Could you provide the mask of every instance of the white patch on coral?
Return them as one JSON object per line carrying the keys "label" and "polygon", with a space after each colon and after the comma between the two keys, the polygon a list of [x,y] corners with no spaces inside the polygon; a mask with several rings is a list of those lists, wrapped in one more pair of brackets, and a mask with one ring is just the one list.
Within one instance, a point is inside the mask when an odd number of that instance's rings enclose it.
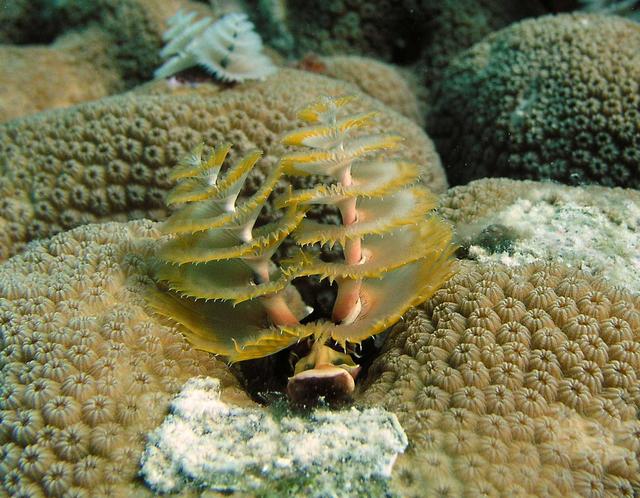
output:
{"label": "white patch on coral", "polygon": [[373,477],[388,479],[396,457],[407,447],[407,439],[395,415],[378,408],[359,410],[353,408],[342,411],[316,410],[308,419],[289,415],[277,420],[265,410],[242,408],[228,405],[220,400],[220,382],[213,378],[195,378],[189,380],[171,404],[171,413],[160,427],[150,434],[142,460],[141,474],[155,493],[177,492],[186,486],[222,491],[249,491],[261,488],[282,479],[294,479],[299,476],[313,483],[318,494],[308,496],[323,496],[331,489],[331,496],[350,496],[343,483],[362,482]]}
{"label": "white patch on coral", "polygon": [[491,254],[483,248],[472,246],[469,254],[481,261],[499,261],[511,266],[522,265],[538,259],[553,259],[607,278],[617,285],[622,285],[633,291],[640,291],[640,207],[631,201],[623,203],[622,210],[626,215],[624,219],[614,219],[596,206],[586,206],[575,203],[568,194],[557,192],[552,204],[543,191],[538,192],[532,191],[529,199],[520,199],[491,218],[491,223],[502,224],[518,235],[509,252]]}
{"label": "white patch on coral", "polygon": [[196,14],[179,12],[168,21],[169,28],[163,35],[166,44],[161,53],[161,57],[169,57],[162,66],[155,71],[154,75],[157,79],[167,77],[193,66],[200,65],[222,81],[238,82],[253,79],[263,79],[275,72],[276,68],[268,57],[262,53],[262,41],[245,13],[229,13],[213,23],[209,17],[193,22]]}

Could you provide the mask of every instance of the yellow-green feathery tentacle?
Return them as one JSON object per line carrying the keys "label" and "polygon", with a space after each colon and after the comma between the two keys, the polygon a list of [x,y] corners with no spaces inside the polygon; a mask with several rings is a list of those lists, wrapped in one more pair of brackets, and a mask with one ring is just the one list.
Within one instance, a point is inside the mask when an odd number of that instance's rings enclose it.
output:
{"label": "yellow-green feathery tentacle", "polygon": [[245,242],[240,239],[234,231],[235,224],[226,229],[210,229],[188,234],[184,234],[167,241],[158,252],[158,256],[165,261],[178,264],[191,263],[199,263],[208,261],[257,256],[262,253],[267,253],[270,257],[278,246],[297,226],[302,220],[305,212],[295,208],[288,209],[284,216],[276,222],[268,224],[253,230],[251,240]]}
{"label": "yellow-green feathery tentacle", "polygon": [[291,283],[292,266],[285,272],[269,261],[278,247],[304,217],[304,211],[292,203],[278,221],[254,229],[256,219],[282,174],[280,165],[273,170],[256,193],[238,202],[238,196],[247,177],[261,156],[260,151],[251,151],[221,174],[230,146],[225,144],[216,148],[206,161],[202,159],[202,146],[198,147],[182,161],[172,176],[179,182],[170,195],[170,201],[181,204],[176,211],[162,226],[162,231],[169,236],[158,252],[154,267],[156,279],[166,290],[155,289],[149,293],[148,301],[157,312],[181,324],[185,335],[195,347],[226,356],[233,361],[263,356],[288,346],[300,338],[282,330],[272,324],[274,316],[283,317],[287,323],[296,322],[309,312]]}
{"label": "yellow-green feathery tentacle", "polygon": [[[252,196],[237,200],[243,185],[262,155],[254,150],[225,170],[223,166],[231,145],[222,143],[204,160],[201,145],[180,162],[170,176],[178,183],[167,199],[178,208],[161,228],[167,236],[158,253],[154,274],[162,286],[149,292],[148,301],[157,312],[181,324],[188,340],[197,348],[225,356],[232,362],[269,355],[309,336],[322,343],[330,338],[345,348],[348,343],[357,343],[390,327],[408,308],[428,299],[455,269],[450,228],[431,213],[436,203],[434,195],[419,183],[420,166],[397,157],[403,138],[392,133],[371,133],[377,112],[350,114],[345,111],[356,97],[325,97],[299,112],[298,117],[309,124],[284,136],[283,143],[299,149],[285,155]],[[357,307],[338,323],[322,320],[303,325],[299,322],[309,311],[290,281],[314,275],[339,282],[338,299],[357,297]],[[277,222],[254,228],[258,215],[284,174],[300,176],[320,175],[328,182],[311,188],[290,191],[276,200],[274,207],[285,210]],[[338,206],[343,217],[343,225],[331,225],[303,219],[307,208],[315,204]],[[317,243],[342,246],[346,260],[328,263],[315,256],[305,246]],[[277,267],[270,259],[283,241],[291,235],[300,251]]]}
{"label": "yellow-green feathery tentacle", "polygon": [[[164,222],[161,229],[164,233],[184,233],[195,232],[213,228],[227,227],[231,225],[240,226],[244,224],[238,222],[254,215],[254,221],[282,174],[280,169],[276,168],[269,175],[255,194],[244,200],[239,206],[235,205],[236,196],[233,203],[229,203],[230,195],[229,190],[212,190],[207,199],[189,203],[182,207]],[[237,196],[242,185],[234,195]]]}
{"label": "yellow-green feathery tentacle", "polygon": [[386,273],[380,278],[363,280],[361,288],[362,310],[357,320],[347,324],[337,324],[326,321],[291,327],[283,327],[287,332],[296,336],[305,337],[313,334],[329,336],[345,349],[347,343],[358,343],[385,330],[399,320],[408,309],[423,302],[433,295],[443,283],[451,276],[455,269],[451,258],[454,248],[450,245],[441,242],[439,249],[430,253],[429,257],[425,257]]}
{"label": "yellow-green feathery tentacle", "polygon": [[[330,184],[290,192],[276,201],[279,206],[318,204],[338,206],[344,222],[340,225],[331,225],[304,219],[292,234],[295,241],[302,247],[299,253],[286,262],[293,266],[287,271],[296,277],[314,275],[337,281],[339,290],[333,317],[341,317],[342,323],[321,322],[286,329],[299,335],[301,329],[311,329],[316,336],[328,335],[341,344],[360,341],[383,330],[397,320],[408,308],[428,298],[453,271],[450,228],[430,214],[437,202],[429,190],[418,184],[419,166],[393,157],[403,139],[393,134],[370,134],[375,115],[371,113],[348,116],[340,115],[353,98],[325,98],[300,112],[299,117],[311,124],[284,136],[283,142],[301,148],[283,157],[282,162],[285,173],[298,176],[323,175],[330,178]],[[345,253],[345,261],[328,263],[307,254],[304,246],[317,243],[333,246],[340,243]]]}
{"label": "yellow-green feathery tentacle", "polygon": [[[154,288],[146,296],[148,304],[159,314],[181,325],[183,334],[195,348],[224,356],[231,362],[246,360],[270,355],[295,343],[307,336],[298,334],[310,334],[314,332],[305,330],[289,331],[272,326],[266,312],[258,300],[249,300],[236,305],[228,301],[197,301]],[[290,286],[282,293],[301,319],[306,313],[304,307],[294,288]]]}
{"label": "yellow-green feathery tentacle", "polygon": [[360,265],[348,265],[344,261],[334,262],[325,262],[301,249],[298,253],[283,262],[287,267],[286,271],[292,276],[297,278],[303,276],[318,275],[322,279],[333,281],[339,278],[381,278],[387,272],[421,259],[434,256],[434,249],[448,246],[451,240],[451,230],[435,218],[430,218],[420,224],[408,225],[383,235],[367,235],[362,239],[363,251],[363,259]]}

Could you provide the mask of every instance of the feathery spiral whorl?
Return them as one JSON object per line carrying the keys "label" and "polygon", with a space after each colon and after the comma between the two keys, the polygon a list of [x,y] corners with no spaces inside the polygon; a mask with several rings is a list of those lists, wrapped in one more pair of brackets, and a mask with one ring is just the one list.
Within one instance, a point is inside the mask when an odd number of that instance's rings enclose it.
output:
{"label": "feathery spiral whorl", "polygon": [[[202,159],[202,146],[198,147],[177,166],[170,177],[180,183],[169,193],[167,203],[182,205],[162,225],[161,231],[174,237],[165,242],[158,251],[155,278],[168,287],[168,291],[151,293],[149,303],[160,313],[184,325],[187,338],[197,347],[238,360],[264,356],[287,346],[298,339],[278,332],[272,325],[295,325],[307,311],[290,282],[292,277],[271,262],[271,257],[285,238],[300,222],[305,213],[293,206],[277,221],[254,229],[257,217],[282,173],[280,168],[275,168],[256,193],[238,202],[238,196],[249,173],[261,156],[260,151],[251,151],[221,174],[221,168],[231,146],[225,143],[217,147],[206,161]],[[292,302],[293,306],[284,305],[284,299]]]}
{"label": "feathery spiral whorl", "polygon": [[[311,204],[330,204],[338,207],[342,217],[342,225],[328,225],[304,219],[291,235],[303,248],[297,262],[302,268],[297,275],[318,275],[338,282],[338,294],[333,311],[333,321],[310,325],[316,336],[328,336],[343,346],[348,342],[358,342],[389,327],[411,306],[426,300],[452,272],[450,229],[441,220],[428,214],[435,206],[435,196],[425,187],[418,184],[419,165],[389,156],[401,144],[402,137],[392,134],[368,133],[376,116],[374,112],[345,116],[345,109],[354,97],[326,97],[300,112],[298,117],[310,125],[285,135],[283,143],[305,148],[284,156],[282,160],[285,173],[293,175],[323,175],[328,181],[313,188],[293,191],[278,201],[281,207]],[[307,254],[303,247],[313,243],[341,244],[344,255],[344,261],[329,263]]]}
{"label": "feathery spiral whorl", "polygon": [[251,79],[263,79],[277,70],[269,58],[262,53],[262,42],[253,25],[244,13],[229,13],[213,23],[210,18],[205,18],[193,23],[195,13],[185,14],[179,11],[169,22],[169,28],[163,36],[167,43],[161,52],[161,57],[170,57],[154,74],[156,78],[163,78],[197,65],[201,66],[218,79],[228,82],[239,82]]}
{"label": "feathery spiral whorl", "polygon": [[[162,227],[164,233],[172,236],[159,250],[155,277],[169,289],[150,293],[149,302],[158,312],[184,325],[184,334],[193,345],[236,361],[269,355],[307,337],[314,336],[312,352],[297,363],[295,377],[313,368],[337,366],[355,376],[352,358],[325,345],[331,339],[346,349],[347,343],[357,343],[392,326],[408,308],[429,298],[454,270],[450,228],[431,213],[436,201],[428,189],[419,184],[419,166],[393,156],[402,139],[394,134],[369,133],[377,113],[341,116],[353,97],[324,98],[298,114],[309,125],[284,136],[283,143],[301,148],[284,156],[252,196],[237,202],[245,179],[260,157],[260,151],[252,151],[221,174],[221,169],[230,145],[218,146],[207,161],[202,160],[202,146],[184,160],[171,174],[179,183],[168,196],[168,203],[181,205]],[[331,318],[303,324],[299,320],[309,313],[291,281],[314,274],[338,282],[338,293]],[[253,226],[275,185],[285,173],[292,175],[319,175],[327,178],[327,182],[308,189],[292,190],[275,201],[283,213],[279,220],[257,228]],[[328,204],[339,208],[342,218],[340,226],[303,219],[310,204]],[[308,249],[309,244],[341,245],[344,260],[326,263]],[[299,252],[278,267],[270,260],[279,245],[289,235],[299,246]]]}

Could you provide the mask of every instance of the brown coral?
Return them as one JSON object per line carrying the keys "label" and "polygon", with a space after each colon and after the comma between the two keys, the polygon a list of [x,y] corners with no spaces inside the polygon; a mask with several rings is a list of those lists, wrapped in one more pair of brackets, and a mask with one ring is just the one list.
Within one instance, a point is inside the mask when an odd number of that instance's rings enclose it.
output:
{"label": "brown coral", "polygon": [[[186,0],[101,0],[94,5],[75,0],[60,2],[25,2],[20,0],[9,2],[0,13],[0,39],[5,44],[0,51],[0,59],[5,70],[0,77],[0,122],[45,109],[61,107],[106,96],[148,80],[160,60],[159,52],[162,45],[161,34],[166,29],[166,20],[180,8],[185,8],[203,13],[210,13],[209,9],[199,3]],[[22,46],[10,46],[11,41]],[[42,44],[52,40],[50,45]]]}
{"label": "brown coral", "polygon": [[[164,194],[174,186],[167,173],[186,152],[202,141],[211,146],[226,140],[234,144],[233,154],[241,155],[254,148],[259,148],[266,153],[247,182],[249,194],[256,190],[284,150],[276,136],[299,126],[294,112],[311,98],[327,95],[354,93],[362,98],[348,110],[355,112],[374,109],[382,112],[375,131],[394,130],[406,138],[406,157],[422,166],[423,184],[438,192],[445,190],[446,181],[437,156],[430,141],[417,126],[343,82],[295,70],[281,70],[278,74],[264,82],[249,84],[223,92],[213,101],[195,95],[115,97],[63,111],[45,113],[0,126],[0,165],[5,175],[0,180],[0,259],[19,251],[25,242],[90,222],[147,217],[154,219],[165,217]],[[328,209],[311,210],[310,217],[330,216]],[[298,180],[294,186],[305,186]]]}
{"label": "brown coral", "polygon": [[4,69],[0,75],[0,122],[44,110],[68,106],[79,102],[97,99],[117,91],[122,86],[116,70],[105,55],[110,42],[109,38],[99,30],[92,28],[81,35],[75,33],[62,37],[49,47],[33,46],[23,46],[15,47],[7,45],[0,46],[0,58],[3,62]]}
{"label": "brown coral", "polygon": [[[187,378],[202,374],[220,378],[227,394],[237,401],[248,401],[225,366],[206,354],[192,350],[176,330],[161,324],[144,311],[140,287],[146,285],[144,262],[158,235],[150,221],[122,224],[89,225],[33,245],[23,254],[13,258],[0,268],[0,377],[0,445],[2,456],[0,467],[0,494],[15,496],[131,496],[148,495],[135,481],[143,441],[139,436],[157,425],[164,415],[170,398]],[[64,291],[51,294],[52,287]]]}
{"label": "brown coral", "polygon": [[[431,301],[406,316],[406,321],[396,326],[369,371],[370,386],[362,391],[360,401],[380,403],[397,413],[415,447],[395,472],[399,492],[411,492],[410,481],[432,486],[428,463],[437,455],[446,471],[443,476],[472,497],[479,487],[494,494],[511,494],[517,484],[524,492],[540,496],[565,496],[573,492],[583,496],[587,491],[599,493],[606,489],[633,489],[640,485],[636,415],[640,402],[636,381],[639,365],[630,363],[638,347],[639,326],[612,314],[611,307],[587,306],[568,321],[561,315],[562,324],[553,322],[559,302],[567,304],[561,293],[567,279],[586,290],[585,295],[601,304],[617,300],[631,317],[638,313],[638,300],[627,293],[623,299],[615,287],[562,264],[538,262],[522,268],[469,263],[434,296]],[[556,283],[535,294],[545,299],[508,297],[486,308],[464,305],[473,302],[483,302],[478,289],[483,288],[487,299],[496,289],[480,284],[490,274],[505,274],[512,280],[533,284],[542,272],[555,275]],[[481,315],[497,317],[499,322],[481,329],[471,327],[453,336],[440,314],[445,304],[456,309],[468,325]],[[444,336],[450,338],[438,359],[422,357],[418,351],[441,344]],[[491,354],[482,355],[478,347],[480,336],[485,348],[491,346]],[[424,438],[435,431],[443,436],[427,443]],[[521,312],[505,314],[505,304]],[[576,318],[589,325],[572,327]],[[508,282],[502,281],[501,290],[507,295]],[[399,357],[403,358],[402,369],[394,367]],[[402,385],[402,398],[396,397]],[[417,373],[429,369],[426,376]],[[456,293],[445,292],[455,287]]]}
{"label": "brown coral", "polygon": [[361,91],[379,100],[391,108],[411,119],[420,125],[424,126],[424,112],[416,96],[417,85],[408,74],[402,74],[398,68],[371,58],[356,56],[320,56],[313,54],[308,54],[297,63],[298,68],[325,75],[355,84]]}

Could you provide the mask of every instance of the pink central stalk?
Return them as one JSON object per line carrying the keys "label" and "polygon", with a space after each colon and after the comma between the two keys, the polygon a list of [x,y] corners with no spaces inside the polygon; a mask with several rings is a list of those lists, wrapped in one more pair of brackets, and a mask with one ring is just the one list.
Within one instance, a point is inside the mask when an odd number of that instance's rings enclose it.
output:
{"label": "pink central stalk", "polygon": [[280,293],[277,293],[272,295],[264,296],[260,299],[272,323],[277,326],[294,326],[299,325],[299,321],[291,311],[289,307]]}
{"label": "pink central stalk", "polygon": [[[352,322],[357,316],[353,316],[360,304],[360,293],[361,279],[339,278],[338,280],[338,292],[332,313],[332,319],[338,323],[346,321]],[[362,257],[361,238],[347,239],[343,247],[343,251],[346,263],[350,265],[360,264]],[[356,204],[357,199],[353,197],[343,200],[338,204],[341,214],[343,225],[348,226],[358,222],[358,216]],[[351,165],[347,165],[343,171],[339,181],[344,187],[352,186]]]}
{"label": "pink central stalk", "polygon": [[[278,326],[292,326],[299,325],[299,321],[295,316],[284,299],[280,292],[275,294],[262,296],[260,300],[273,325]],[[269,267],[270,259],[264,256],[258,257],[247,257],[243,259],[250,267],[254,273],[257,284],[262,284],[270,282]]]}

